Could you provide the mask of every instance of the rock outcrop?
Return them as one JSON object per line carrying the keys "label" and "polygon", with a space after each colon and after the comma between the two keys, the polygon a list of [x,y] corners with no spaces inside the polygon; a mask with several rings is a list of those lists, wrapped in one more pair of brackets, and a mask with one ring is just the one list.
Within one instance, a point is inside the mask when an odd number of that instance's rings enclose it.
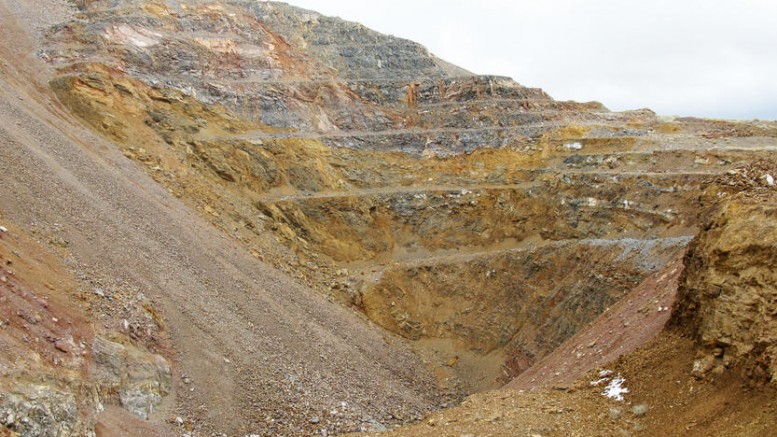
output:
{"label": "rock outcrop", "polygon": [[[164,357],[150,354],[125,341],[124,344],[97,336],[94,341],[92,356],[95,368],[94,375],[95,382],[104,400],[115,402],[139,417],[146,419],[153,413],[155,408],[162,402],[162,398],[168,394],[172,385],[170,364]],[[113,397],[118,397],[118,401]]]}
{"label": "rock outcrop", "polygon": [[[777,151],[777,124],[660,117],[648,109],[613,113],[598,103],[563,102],[504,77],[475,75],[442,61],[418,44],[281,3],[240,0],[79,0],[59,19],[36,20],[37,3],[21,0],[12,5],[29,13],[5,13],[11,0],[0,0],[0,37],[14,42],[0,46],[0,157],[4,164],[2,209],[17,224],[28,224],[36,239],[78,276],[67,290],[4,273],[0,328],[0,430],[28,435],[85,434],[129,420],[119,406],[148,421],[148,426],[193,435],[313,435],[386,429],[415,419],[468,393],[493,388],[525,371],[573,338],[561,360],[577,360],[592,353],[615,358],[619,351],[594,348],[598,344],[637,346],[634,341],[606,341],[587,331],[592,321],[604,331],[623,330],[631,320],[651,320],[643,338],[656,334],[674,292],[650,293],[674,283],[678,269],[672,265],[721,199],[737,189],[771,188],[774,171],[740,177],[738,166]],[[772,247],[756,238],[770,236],[771,203],[732,198],[713,226],[694,242],[677,320],[688,320],[702,345],[699,372],[744,362],[754,375],[773,379],[771,336],[773,278],[750,265],[772,266]],[[61,297],[63,307],[44,306],[46,295]],[[589,363],[564,363],[580,375]],[[105,405],[110,416],[103,424],[96,414]]]}
{"label": "rock outcrop", "polygon": [[[558,102],[539,89],[527,88],[507,78],[473,75],[439,60],[417,44],[376,33],[361,26],[278,3],[233,1],[148,3],[128,1],[79,3],[80,20],[52,30],[44,56],[60,73],[50,84],[63,104],[98,131],[117,142],[126,156],[140,163],[152,177],[243,244],[252,255],[298,277],[337,300],[361,310],[381,326],[413,340],[422,340],[440,368],[461,378],[468,389],[492,387],[526,369],[582,327],[678,252],[696,231],[708,180],[777,147],[777,128],[771,124],[660,118],[648,110],[613,113],[597,103]],[[568,253],[596,252],[573,261],[580,271],[595,272],[602,278],[554,288],[538,275],[513,276],[517,266],[543,264],[536,269],[550,271],[572,264]],[[476,293],[485,306],[464,316],[454,314],[471,309],[466,302],[436,313],[432,308],[455,295],[468,302]],[[522,312],[542,314],[549,298],[553,308],[579,308],[574,318],[563,312],[525,324]],[[492,327],[481,326],[503,297],[521,295]],[[506,269],[522,287],[481,276]],[[536,242],[564,249],[545,252],[522,250]],[[604,248],[630,248],[625,257]],[[440,283],[457,284],[459,289],[439,289]],[[604,263],[622,267],[601,272]]]}
{"label": "rock outcrop", "polygon": [[719,207],[691,244],[685,261],[686,269],[681,283],[679,304],[676,310],[676,323],[685,325],[695,335],[700,347],[699,356],[694,365],[694,373],[701,377],[724,372],[726,368],[736,367],[745,368],[755,381],[777,381],[777,260],[777,191],[771,178],[777,168],[773,163],[762,161],[728,174],[720,180],[720,189],[729,191],[747,187],[743,191],[725,195]]}
{"label": "rock outcrop", "polygon": [[[87,314],[80,306],[86,303],[96,304],[97,296],[88,298],[78,291],[78,285],[57,259],[27,237],[19,228],[14,227],[9,231],[5,226],[0,239],[0,375],[0,431],[7,430],[23,437],[44,436],[94,435],[94,426],[101,411],[108,406],[117,404],[141,418],[147,418],[171,388],[171,368],[167,359],[160,355],[151,353],[143,346],[123,334],[94,327]],[[90,315],[100,315],[99,309]]]}

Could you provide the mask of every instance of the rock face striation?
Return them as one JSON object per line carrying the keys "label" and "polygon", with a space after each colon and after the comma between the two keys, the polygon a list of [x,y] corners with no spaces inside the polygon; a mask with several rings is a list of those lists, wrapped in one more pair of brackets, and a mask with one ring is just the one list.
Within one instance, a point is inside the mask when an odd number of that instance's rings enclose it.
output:
{"label": "rock face striation", "polygon": [[[255,257],[271,263],[365,314],[384,328],[419,343],[463,391],[492,388],[517,375],[552,350],[683,249],[698,225],[706,181],[777,146],[775,125],[660,118],[648,110],[614,113],[597,103],[557,102],[541,90],[524,87],[508,78],[474,75],[441,61],[416,43],[376,33],[358,25],[275,2],[127,2],[79,2],[78,20],[54,28],[42,56],[60,71],[51,84],[61,102],[97,130],[117,142],[126,156],[141,163],[153,177],[243,244]],[[555,273],[571,268],[570,283],[556,282]]]}
{"label": "rock face striation", "polygon": [[143,418],[152,414],[172,388],[170,361],[162,356],[151,352],[141,344],[132,341],[127,334],[92,326],[87,313],[68,301],[92,304],[99,297],[87,298],[76,290],[77,285],[58,261],[17,229],[4,232],[0,238],[0,342],[0,431],[7,430],[22,436],[39,436],[92,435],[100,412],[111,405],[120,406]]}
{"label": "rock face striation", "polygon": [[[69,366],[92,366],[90,376],[46,385],[32,380],[0,394],[0,423],[23,435],[44,435],[5,414],[23,410],[52,435],[113,423],[93,417],[103,404],[115,404],[151,422],[172,414],[171,429],[196,435],[316,435],[355,431],[378,431],[422,417],[427,411],[457,401],[463,394],[495,388],[523,373],[614,307],[633,318],[647,311],[650,290],[683,253],[722,193],[754,180],[728,179],[740,166],[777,151],[777,124],[660,117],[648,109],[615,113],[596,103],[562,102],[508,78],[475,75],[439,59],[418,44],[278,2],[238,0],[82,0],[69,2],[68,14],[39,36],[17,14],[0,14],[6,39],[26,29],[41,40],[3,47],[0,116],[11,128],[1,131],[3,161],[16,163],[0,180],[20,192],[35,193],[35,203],[8,199],[2,206],[18,224],[52,221],[41,230],[97,297],[89,312],[102,327],[87,340],[73,341],[86,358]],[[758,269],[734,275],[749,263],[772,265],[770,247],[755,240],[771,231],[769,206],[733,200],[716,220],[710,231],[691,245],[680,309],[706,347],[698,362],[702,373],[743,357],[771,376],[770,278]],[[723,226],[745,213],[764,227],[741,241],[739,228]],[[60,237],[61,217],[74,220],[72,244]],[[39,188],[47,182],[33,167],[46,168],[61,192]],[[57,407],[27,407],[30,399],[45,399]],[[74,122],[73,116],[103,138],[90,137]],[[91,388],[87,396],[72,389],[81,381]],[[620,320],[599,323],[611,332]],[[625,295],[640,305],[618,305]],[[736,318],[753,310],[762,316]],[[27,0],[15,7],[31,10]]]}
{"label": "rock face striation", "polygon": [[769,178],[777,169],[772,162],[762,161],[724,177],[721,184],[724,190],[749,184],[746,190],[727,196],[703,228],[703,232],[691,243],[685,262],[687,266],[680,288],[680,299],[675,314],[675,323],[688,326],[701,347],[692,371],[700,377],[724,372],[726,368],[743,367],[752,379],[762,382],[777,382],[777,322],[776,291],[777,277],[773,268],[777,263],[777,224],[776,191]]}

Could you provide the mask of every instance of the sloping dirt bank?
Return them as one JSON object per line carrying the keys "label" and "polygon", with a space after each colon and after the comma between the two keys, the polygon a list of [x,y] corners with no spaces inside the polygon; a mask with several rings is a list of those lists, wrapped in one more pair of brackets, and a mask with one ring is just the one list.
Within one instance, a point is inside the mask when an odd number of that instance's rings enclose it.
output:
{"label": "sloping dirt bank", "polygon": [[[67,241],[67,261],[90,293],[98,289],[116,301],[128,294],[145,294],[162,314],[173,348],[175,402],[151,419],[159,420],[178,415],[193,427],[235,436],[256,432],[295,435],[367,429],[377,423],[396,423],[418,417],[440,400],[433,377],[401,341],[388,337],[361,317],[293,282],[290,278],[261,263],[198,217],[128,160],[112,144],[90,133],[60,110],[44,84],[32,82],[46,69],[33,58],[35,46],[29,23],[9,12],[32,7],[33,2],[3,2],[3,70],[0,80],[0,209],[9,220],[30,228],[43,238],[54,236]],[[122,325],[108,306],[100,323],[108,327]],[[29,50],[22,57],[8,51],[12,48]]]}

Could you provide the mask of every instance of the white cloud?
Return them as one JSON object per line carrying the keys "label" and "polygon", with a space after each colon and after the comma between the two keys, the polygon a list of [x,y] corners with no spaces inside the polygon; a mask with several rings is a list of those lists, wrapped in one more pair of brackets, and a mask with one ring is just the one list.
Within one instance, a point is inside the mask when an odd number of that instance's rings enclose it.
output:
{"label": "white cloud", "polygon": [[292,4],[361,23],[379,31],[411,39],[423,44],[440,57],[477,73],[507,75],[528,86],[542,87],[558,100],[597,100],[614,110],[649,107],[660,113],[717,117],[777,119],[777,27],[773,24],[777,13],[777,2],[770,0],[656,0],[649,2],[642,0],[482,0],[478,1],[404,0],[373,2],[346,0],[288,0]]}

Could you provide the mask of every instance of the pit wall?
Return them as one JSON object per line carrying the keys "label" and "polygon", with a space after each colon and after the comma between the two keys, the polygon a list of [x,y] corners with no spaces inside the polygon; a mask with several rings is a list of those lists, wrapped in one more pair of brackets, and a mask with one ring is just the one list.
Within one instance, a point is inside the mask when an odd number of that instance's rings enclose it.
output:
{"label": "pit wall", "polygon": [[[529,141],[502,148],[485,148],[445,157],[424,153],[421,141],[410,154],[374,149],[327,147],[328,138],[294,137],[294,133],[242,118],[218,104],[206,104],[180,91],[151,86],[101,64],[82,64],[65,71],[51,84],[63,104],[97,131],[114,140],[127,157],[138,162],[154,178],[258,257],[342,302],[359,309],[388,330],[415,341],[421,351],[429,352],[443,379],[453,375],[466,391],[490,388],[519,373],[593,319],[659,265],[646,261],[667,259],[679,251],[683,241],[673,239],[692,234],[704,210],[699,207],[706,178],[760,152],[716,150],[659,150],[659,140],[644,134],[655,120],[635,114],[631,127],[616,128],[576,125],[550,129]],[[558,269],[569,272],[557,283]]]}

